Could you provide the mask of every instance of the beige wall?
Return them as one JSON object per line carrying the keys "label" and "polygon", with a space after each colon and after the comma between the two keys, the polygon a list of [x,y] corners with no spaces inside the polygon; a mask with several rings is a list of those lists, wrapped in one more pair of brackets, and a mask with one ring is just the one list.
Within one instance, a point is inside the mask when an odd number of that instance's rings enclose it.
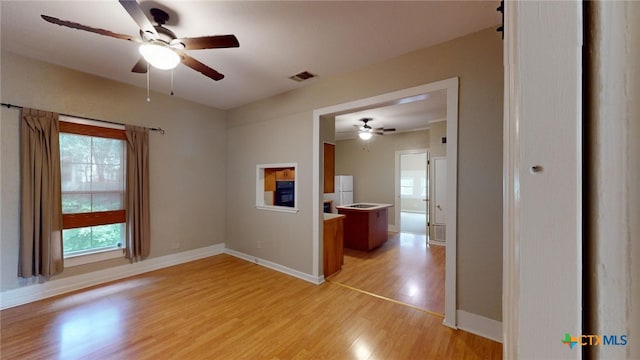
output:
{"label": "beige wall", "polygon": [[[369,202],[395,204],[395,152],[400,150],[425,149],[429,147],[429,130],[409,132],[380,136],[375,136],[368,142],[357,139],[338,141],[336,148],[336,175],[354,175],[354,202]],[[390,226],[395,226],[394,208],[390,208],[388,220]]]}
{"label": "beige wall", "polygon": [[[502,265],[502,90],[502,40],[493,27],[486,30],[332,78],[318,78],[308,86],[229,111],[228,164],[228,200],[227,244],[230,248],[270,259],[279,259],[279,264],[310,273],[313,260],[311,214],[312,111],[317,109],[454,77],[460,78],[458,188],[457,309],[501,321]],[[301,184],[301,211],[298,215],[259,212],[253,209],[255,164],[265,161],[292,161],[304,159],[299,172],[305,182]],[[272,243],[257,250],[256,242],[264,238]],[[392,200],[382,194],[379,201],[388,202]]]}
{"label": "beige wall", "polygon": [[[162,94],[154,93],[150,104],[146,102],[145,90],[8,53],[2,53],[1,90],[2,102],[88,117],[151,127],[163,127],[166,131],[166,135],[151,131],[150,144],[151,258],[225,242],[225,207],[226,129],[224,112]],[[17,277],[17,257],[19,213],[18,138],[19,110],[2,108],[1,117],[1,193],[2,209],[0,246],[1,250],[1,290],[8,290],[24,284]],[[125,260],[117,259],[88,265],[67,268],[59,278],[125,264]]]}
{"label": "beige wall", "polygon": [[[308,113],[298,113],[276,119],[229,128],[227,134],[227,151],[229,158],[227,165],[227,247],[246,254],[277,263],[308,274],[312,274],[312,259],[307,255],[312,253],[311,231],[312,225],[311,203],[312,197],[311,162],[311,136],[312,126],[310,121],[305,121],[312,115]],[[301,210],[297,213],[286,213],[260,209],[256,209],[256,164],[297,163],[296,180],[298,191],[297,206]]]}
{"label": "beige wall", "polygon": [[430,140],[430,156],[435,157],[446,156],[446,144],[442,144],[442,138],[446,136],[446,128],[447,130],[446,121],[440,122],[435,122],[430,124],[430,132],[429,136]]}

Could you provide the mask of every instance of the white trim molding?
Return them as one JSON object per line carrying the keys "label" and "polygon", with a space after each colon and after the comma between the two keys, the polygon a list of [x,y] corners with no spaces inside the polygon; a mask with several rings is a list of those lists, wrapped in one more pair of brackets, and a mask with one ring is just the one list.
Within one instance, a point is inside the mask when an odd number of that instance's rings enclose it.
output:
{"label": "white trim molding", "polygon": [[5,309],[59,295],[116,280],[200,259],[224,253],[225,244],[224,243],[154,258],[138,262],[105,269],[89,273],[58,279],[5,291],[0,294],[0,309]]}
{"label": "white trim molding", "polygon": [[519,265],[518,240],[517,236],[519,227],[519,176],[520,160],[518,128],[519,120],[519,100],[516,95],[520,93],[519,88],[517,38],[516,14],[519,4],[515,2],[508,2],[505,6],[504,44],[503,59],[504,64],[503,143],[503,287],[502,302],[503,324],[503,359],[517,359],[518,351],[517,345],[518,337],[519,287]]}
{"label": "white trim molding", "polygon": [[295,277],[314,284],[318,285],[324,282],[324,276],[316,276],[299,271],[270,261],[227,248],[224,252],[227,254],[258,265]]}
{"label": "white trim molding", "polygon": [[502,343],[502,322],[491,319],[461,310],[457,310],[458,328],[491,340]]}

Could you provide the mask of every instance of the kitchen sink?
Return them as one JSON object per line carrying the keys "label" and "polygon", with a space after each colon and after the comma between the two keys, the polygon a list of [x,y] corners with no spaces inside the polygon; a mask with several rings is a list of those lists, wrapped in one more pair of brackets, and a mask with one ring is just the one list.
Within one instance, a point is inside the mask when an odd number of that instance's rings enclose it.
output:
{"label": "kitchen sink", "polygon": [[350,204],[352,205],[348,205],[345,207],[358,208],[370,208],[377,207],[380,205],[376,204]]}

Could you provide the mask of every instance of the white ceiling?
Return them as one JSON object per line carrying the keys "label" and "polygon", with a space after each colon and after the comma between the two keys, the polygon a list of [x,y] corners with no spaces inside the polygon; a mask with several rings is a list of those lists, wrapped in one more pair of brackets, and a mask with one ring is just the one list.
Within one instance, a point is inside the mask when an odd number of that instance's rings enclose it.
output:
{"label": "white ceiling", "polygon": [[[139,1],[143,11],[158,6],[173,15],[167,26],[180,37],[194,37],[208,35],[235,34],[240,43],[240,48],[187,51],[190,55],[226,75],[223,80],[216,82],[184,66],[178,66],[174,73],[175,96],[221,109],[229,109],[309,84],[343,73],[439,43],[498,24],[501,16],[496,10],[499,1],[414,1],[410,2],[354,1],[162,1]],[[144,88],[147,76],[129,72],[139,58],[135,43],[50,24],[39,18],[43,14],[127,35],[138,35],[138,28],[118,1],[13,1],[1,0],[1,45],[4,50]],[[169,94],[170,84],[169,71],[151,70],[151,89]],[[297,83],[287,77],[305,70],[318,74],[319,78]],[[388,122],[389,115],[370,114],[378,125],[402,127]]]}
{"label": "white ceiling", "polygon": [[396,104],[382,106],[335,116],[335,129],[336,133],[335,140],[343,140],[357,137],[360,127],[363,123],[360,119],[367,118],[373,119],[368,123],[373,129],[384,128],[395,128],[396,130],[392,132],[385,132],[386,136],[404,132],[424,129],[428,128],[431,123],[446,120],[446,89],[414,97],[410,99],[405,99]]}

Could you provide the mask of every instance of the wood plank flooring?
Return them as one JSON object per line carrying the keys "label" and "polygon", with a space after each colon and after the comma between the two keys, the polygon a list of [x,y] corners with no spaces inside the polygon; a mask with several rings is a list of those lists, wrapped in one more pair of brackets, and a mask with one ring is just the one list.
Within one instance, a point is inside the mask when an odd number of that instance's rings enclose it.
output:
{"label": "wood plank flooring", "polygon": [[452,330],[442,325],[442,319],[417,310],[380,299],[330,283],[315,285],[227,255],[220,255],[155,271],[69,294],[0,311],[0,357],[4,359],[342,359],[500,359],[502,354],[501,344],[458,330]]}
{"label": "wood plank flooring", "polygon": [[389,240],[380,247],[368,252],[345,249],[343,267],[341,271],[332,276],[328,280],[335,283],[341,284],[405,303],[422,309],[444,315],[445,261],[445,247],[433,245],[426,246],[426,236],[403,233],[389,233]]}

